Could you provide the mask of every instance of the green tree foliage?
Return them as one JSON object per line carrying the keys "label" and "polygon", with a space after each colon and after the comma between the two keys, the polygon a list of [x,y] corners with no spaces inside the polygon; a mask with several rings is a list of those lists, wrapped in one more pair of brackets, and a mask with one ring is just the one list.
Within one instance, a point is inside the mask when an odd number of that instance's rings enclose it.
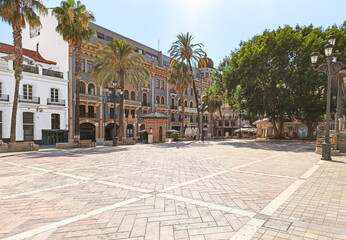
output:
{"label": "green tree foliage", "polygon": [[61,2],[61,6],[53,9],[52,14],[58,19],[58,24],[56,30],[63,38],[66,41],[74,48],[75,54],[75,79],[76,77],[75,86],[75,106],[74,138],[75,142],[79,142],[80,138],[80,109],[79,107],[80,99],[79,95],[80,91],[81,67],[82,44],[90,42],[90,39],[94,32],[89,26],[90,22],[95,21],[95,19],[92,13],[86,10],[86,7],[80,1],[68,0]]}
{"label": "green tree foliage", "polygon": [[15,85],[14,97],[12,109],[11,125],[10,136],[10,142],[16,142],[16,124],[20,82],[22,78],[23,64],[22,36],[22,29],[27,25],[34,28],[41,26],[39,14],[46,14],[47,10],[40,0],[35,0],[29,1],[23,0],[0,0],[0,19],[5,22],[12,26],[13,32],[13,37],[15,57],[14,67]]}
{"label": "green tree foliage", "polygon": [[[135,52],[135,47],[130,43],[125,40],[121,41],[114,38],[112,42],[108,42],[106,46],[97,52],[97,59],[95,60],[93,69],[91,74],[94,80],[102,87],[112,84],[113,81],[119,79],[117,83],[123,90],[126,84],[131,84],[138,87],[141,86],[146,86],[150,75],[143,63],[145,62],[144,56]],[[120,99],[119,135],[119,139],[121,142],[124,132],[123,116],[124,106],[124,96],[121,94]]]}
{"label": "green tree foliage", "polygon": [[[207,107],[207,111],[213,116],[214,113],[218,111],[220,115],[221,119],[223,118],[221,108],[223,104],[223,98],[220,92],[216,91],[219,90],[214,86],[212,86],[202,94],[202,99]],[[222,137],[224,134],[224,130],[222,125]],[[211,129],[213,129],[212,123],[213,125],[213,119],[211,122]],[[214,137],[213,134],[214,133],[212,130],[212,136],[210,137]]]}
{"label": "green tree foliage", "polygon": [[[262,35],[255,36],[247,42],[242,42],[239,49],[231,53],[230,58],[225,58],[214,75],[215,81],[227,90],[227,97],[230,101],[236,96],[241,99],[241,107],[245,109],[247,113],[253,116],[261,116],[270,118],[274,128],[275,137],[279,138],[283,137],[284,130],[283,123],[291,117],[297,117],[307,124],[309,130],[308,134],[311,138],[313,130],[325,112],[325,89],[327,82],[327,77],[313,70],[310,60],[310,55],[312,51],[318,51],[321,55],[320,59],[323,60],[323,48],[329,35],[333,32],[337,37],[335,52],[339,54],[339,58],[345,60],[345,53],[341,53],[346,45],[345,22],[341,27],[334,26],[324,31],[320,28],[314,28],[313,26],[303,27],[298,26],[294,28],[288,26],[271,31],[266,30]],[[241,86],[241,92],[237,91],[237,86]]]}

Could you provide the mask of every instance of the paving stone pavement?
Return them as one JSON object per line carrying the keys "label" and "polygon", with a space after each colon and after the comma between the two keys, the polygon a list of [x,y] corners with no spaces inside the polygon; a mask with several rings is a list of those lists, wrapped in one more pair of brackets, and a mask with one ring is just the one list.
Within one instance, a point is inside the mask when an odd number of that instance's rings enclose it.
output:
{"label": "paving stone pavement", "polygon": [[346,158],[339,157],[333,162],[319,161],[320,156],[313,153],[313,144],[291,141],[270,142],[266,141],[228,140],[229,141],[187,142],[147,145],[142,145],[65,150],[46,149],[29,153],[8,153],[0,155],[0,239],[334,239],[346,239]]}

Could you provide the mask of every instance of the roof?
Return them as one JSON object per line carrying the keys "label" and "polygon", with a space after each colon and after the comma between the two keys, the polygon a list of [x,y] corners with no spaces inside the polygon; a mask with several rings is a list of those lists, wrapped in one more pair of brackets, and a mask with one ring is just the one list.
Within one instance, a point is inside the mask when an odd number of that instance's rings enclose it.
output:
{"label": "roof", "polygon": [[211,59],[208,57],[207,59],[206,66],[202,66],[202,64],[200,60],[198,63],[198,68],[214,68],[214,65],[212,59]]}
{"label": "roof", "polygon": [[145,119],[168,119],[168,116],[162,113],[158,112],[153,112],[146,114],[142,115],[142,118]]}
{"label": "roof", "polygon": [[[23,48],[23,55],[24,55],[38,62],[49,64],[56,65],[56,62],[50,61],[43,58],[40,54],[40,53],[35,51]],[[2,43],[0,43],[0,53],[10,54],[14,54],[14,46],[8,44]]]}

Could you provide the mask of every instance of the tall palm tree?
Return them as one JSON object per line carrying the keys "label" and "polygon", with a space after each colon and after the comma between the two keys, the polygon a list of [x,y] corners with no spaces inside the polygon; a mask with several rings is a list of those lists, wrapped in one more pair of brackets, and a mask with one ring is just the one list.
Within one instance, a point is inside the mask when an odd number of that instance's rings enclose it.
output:
{"label": "tall palm tree", "polygon": [[15,83],[15,87],[13,103],[11,123],[10,142],[16,142],[16,123],[20,82],[22,78],[23,64],[22,35],[22,30],[27,24],[31,27],[37,27],[41,26],[41,24],[38,13],[41,14],[46,14],[47,10],[43,4],[38,0],[30,0],[32,1],[24,0],[0,0],[0,16],[1,20],[7,23],[12,26],[13,32],[13,37],[15,56],[14,69]]}
{"label": "tall palm tree", "polygon": [[82,53],[81,50],[83,44],[90,42],[90,39],[94,32],[90,27],[90,22],[95,21],[95,19],[92,13],[86,10],[86,7],[80,1],[69,0],[61,2],[61,6],[54,8],[52,14],[56,16],[58,23],[56,30],[59,34],[61,34],[64,40],[68,42],[75,52],[75,79],[76,77],[75,86],[75,108],[74,137],[74,141],[80,143],[80,110],[79,106],[80,102],[80,96],[79,98],[80,90],[81,68],[81,57]]}
{"label": "tall palm tree", "polygon": [[[219,111],[221,119],[222,119],[222,113],[221,108],[223,103],[222,98],[218,95],[217,95],[215,91],[212,87],[206,91],[202,94],[202,100],[203,98],[205,102],[206,100],[207,106],[208,104],[207,110],[211,115],[211,120],[212,138],[214,133],[213,128],[213,114],[217,111]],[[222,126],[222,137],[223,135],[223,124]]]}
{"label": "tall palm tree", "polygon": [[[195,39],[189,33],[185,34],[181,33],[181,34],[177,36],[177,41],[173,42],[172,46],[168,52],[170,55],[170,65],[174,65],[178,62],[182,62],[186,63],[189,67],[191,75],[193,71],[192,64],[194,62],[198,62],[203,66],[205,66],[207,62],[207,57],[206,52],[202,51],[203,44],[199,43],[195,44],[191,42]],[[200,109],[198,107],[198,99],[195,81],[194,78],[192,82],[193,84],[193,89],[195,97],[196,104],[198,117],[198,122],[199,130],[201,131],[200,113]]]}
{"label": "tall palm tree", "polygon": [[189,85],[191,85],[191,84],[193,80],[193,76],[190,71],[188,66],[184,63],[182,62],[178,62],[172,67],[170,76],[168,80],[170,87],[176,89],[176,90],[179,94],[182,111],[182,117],[181,122],[182,126],[181,128],[182,132],[181,136],[184,137],[184,123],[185,117],[184,104],[184,100],[183,93],[187,90]]}
{"label": "tall palm tree", "polygon": [[[135,86],[139,86],[143,85],[146,86],[150,75],[143,63],[145,60],[144,56],[135,52],[135,47],[130,43],[125,40],[121,41],[113,38],[113,41],[107,43],[107,45],[97,52],[97,58],[94,63],[92,74],[93,79],[102,87],[109,85],[118,78],[121,81],[116,83],[124,90],[125,84],[131,84]],[[120,100],[119,135],[119,139],[121,142],[124,132],[123,122],[124,102],[124,98],[121,94]]]}

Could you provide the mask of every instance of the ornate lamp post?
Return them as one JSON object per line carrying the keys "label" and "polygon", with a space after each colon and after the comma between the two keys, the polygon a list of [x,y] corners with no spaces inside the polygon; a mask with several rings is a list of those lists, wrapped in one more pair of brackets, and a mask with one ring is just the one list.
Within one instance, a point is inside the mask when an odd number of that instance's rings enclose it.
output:
{"label": "ornate lamp post", "polygon": [[330,132],[330,112],[331,94],[331,90],[332,80],[341,69],[346,66],[342,63],[337,61],[337,57],[335,53],[333,53],[333,48],[335,44],[336,38],[333,34],[328,38],[328,42],[324,47],[326,59],[327,63],[324,63],[317,67],[316,65],[318,58],[318,53],[314,51],[311,55],[311,60],[314,70],[324,73],[328,76],[327,94],[326,117],[326,126],[325,139],[322,145],[322,160],[331,160],[331,155]]}

